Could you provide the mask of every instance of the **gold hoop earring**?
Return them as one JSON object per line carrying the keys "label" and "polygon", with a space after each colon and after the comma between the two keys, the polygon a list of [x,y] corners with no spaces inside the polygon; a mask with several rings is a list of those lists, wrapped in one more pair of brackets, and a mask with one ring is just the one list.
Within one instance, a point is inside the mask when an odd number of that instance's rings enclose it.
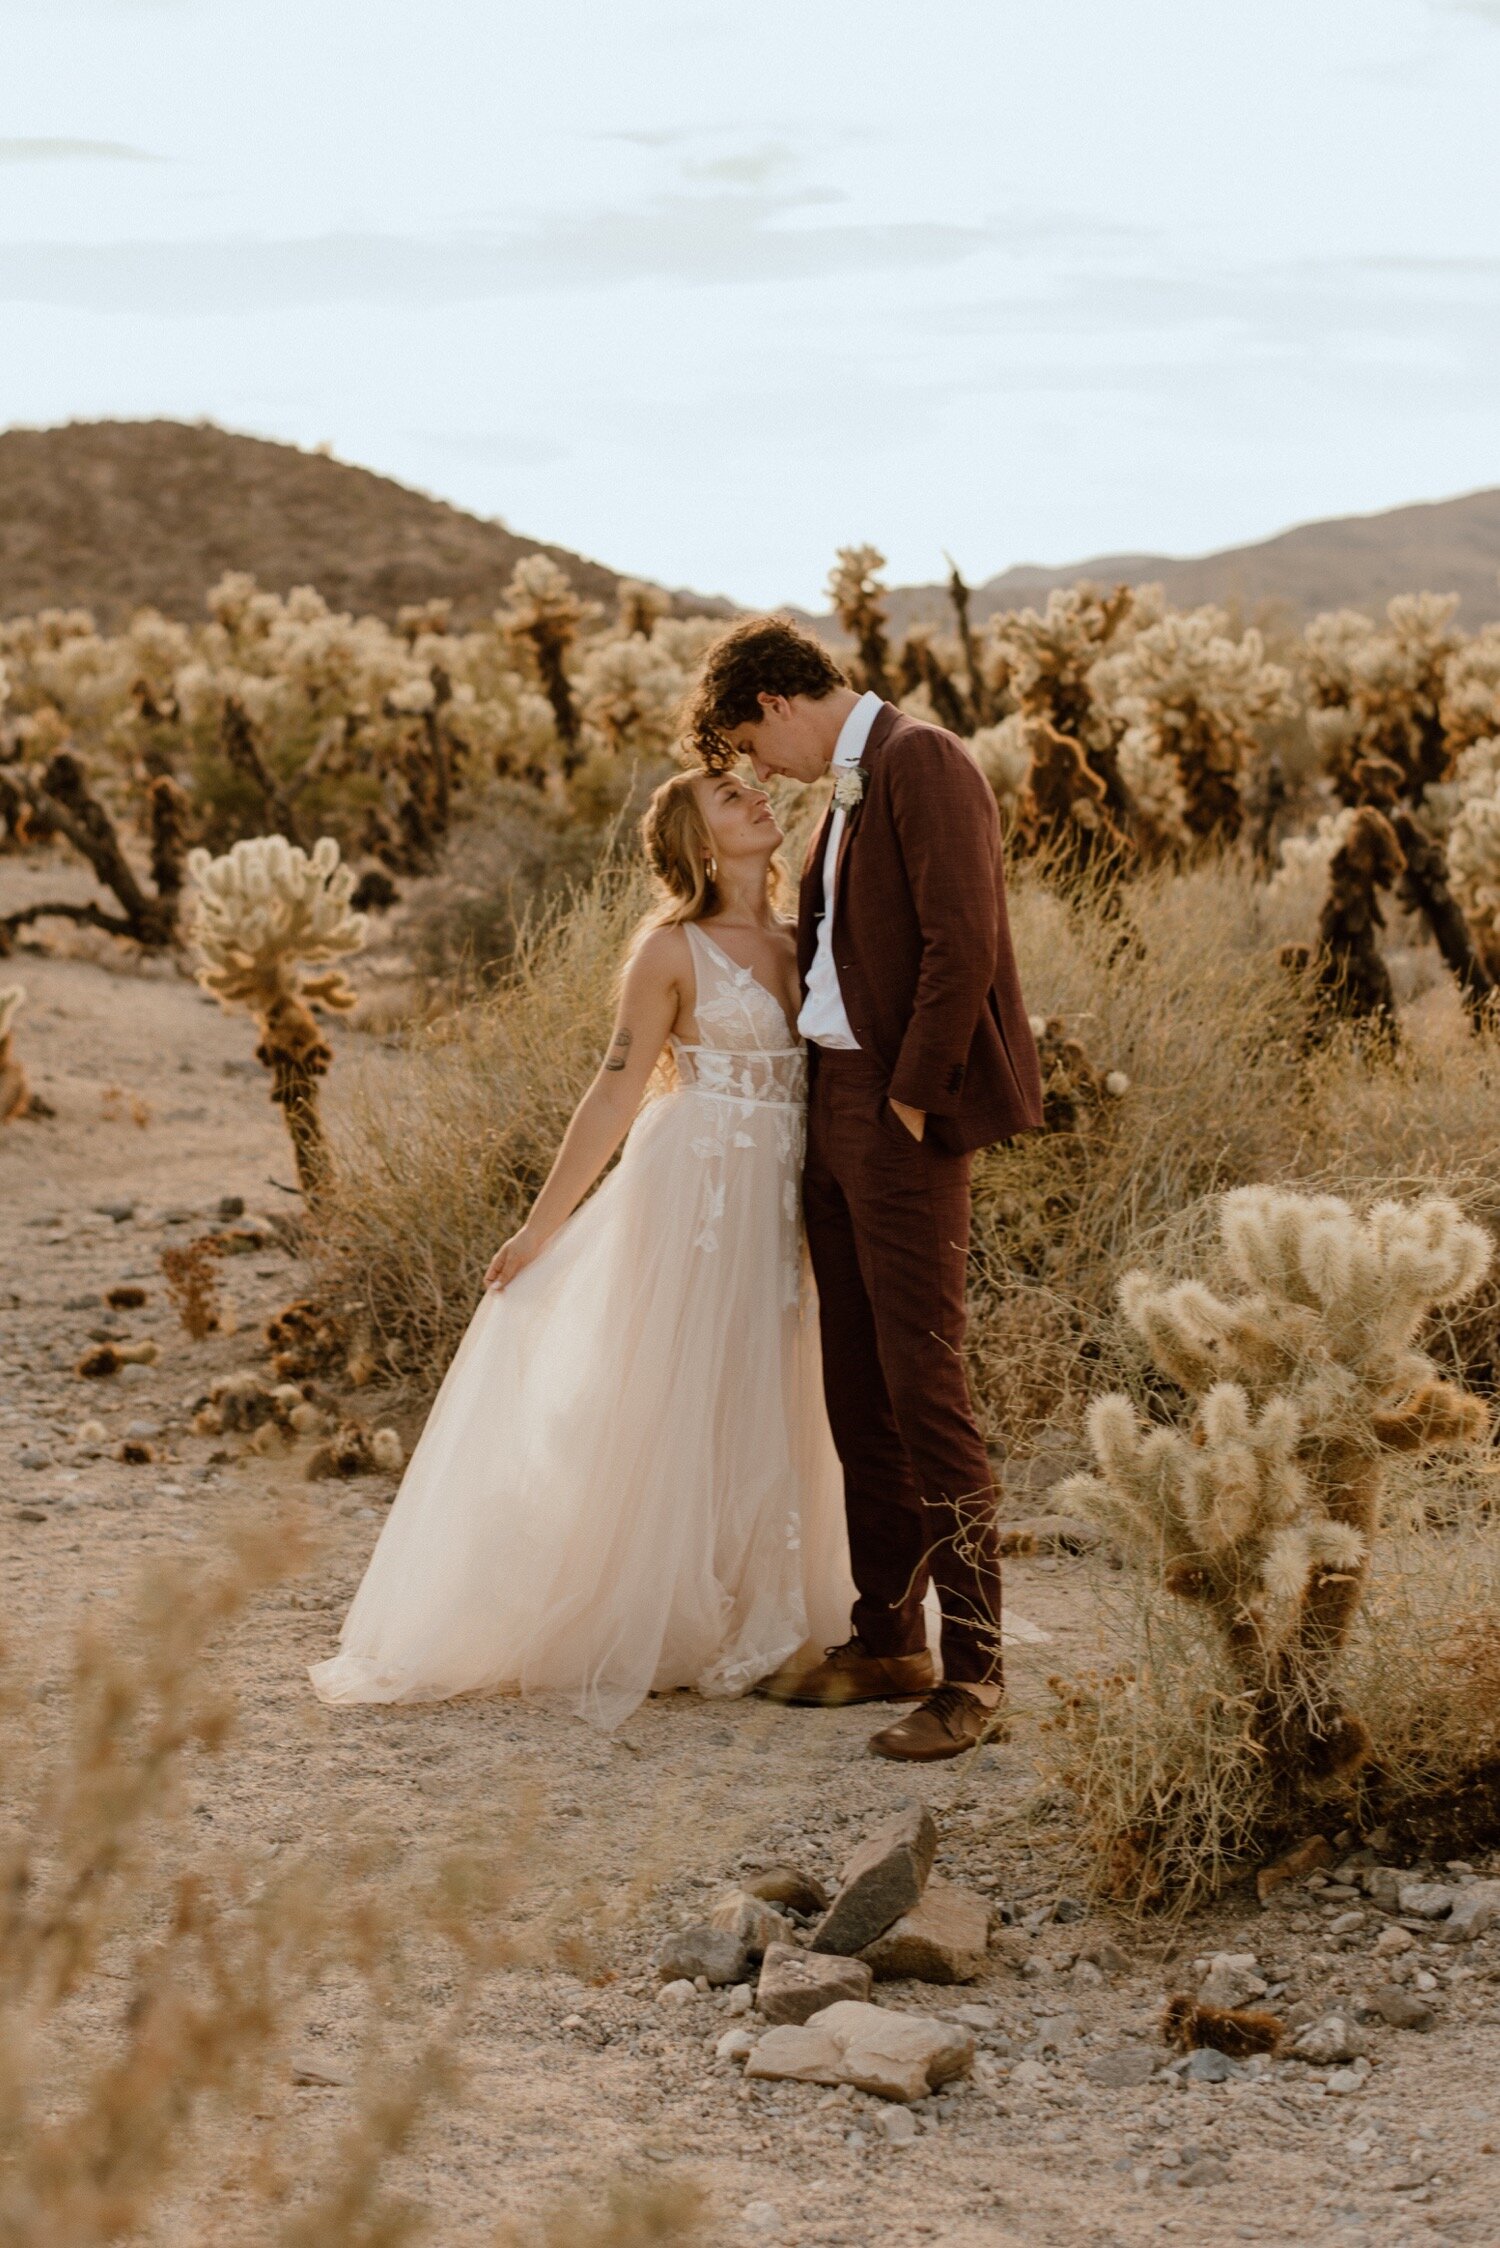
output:
{"label": "gold hoop earring", "polygon": [[717,863],[714,857],[710,856],[704,860],[704,871],[706,879],[711,882],[717,879]]}

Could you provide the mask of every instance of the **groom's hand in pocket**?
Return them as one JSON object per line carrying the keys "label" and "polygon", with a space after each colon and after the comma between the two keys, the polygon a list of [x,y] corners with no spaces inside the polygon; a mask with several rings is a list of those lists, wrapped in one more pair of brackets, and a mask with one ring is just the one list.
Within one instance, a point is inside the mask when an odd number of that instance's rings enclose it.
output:
{"label": "groom's hand in pocket", "polygon": [[890,1098],[888,1103],[905,1128],[915,1140],[920,1141],[925,1137],[926,1111]]}

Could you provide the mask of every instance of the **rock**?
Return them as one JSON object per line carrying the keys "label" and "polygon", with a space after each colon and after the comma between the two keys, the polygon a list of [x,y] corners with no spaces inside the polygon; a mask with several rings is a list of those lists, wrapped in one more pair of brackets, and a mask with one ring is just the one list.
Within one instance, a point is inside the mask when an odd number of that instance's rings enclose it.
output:
{"label": "rock", "polygon": [[1195,2048],[1177,2070],[1180,2080],[1186,2083],[1203,2083],[1212,2084],[1226,2082],[1241,2075],[1243,2071],[1237,2063],[1214,2047]]}
{"label": "rock", "polygon": [[1451,1944],[1467,1943],[1485,1932],[1500,1915],[1500,1880],[1470,1882],[1457,1890],[1448,1919],[1434,1931],[1438,1941]]}
{"label": "rock", "polygon": [[741,2027],[727,2031],[716,2041],[715,2052],[718,2059],[745,2060],[754,2049],[757,2041],[754,2032]]}
{"label": "rock", "polygon": [[1304,1879],[1315,1870],[1334,1864],[1336,1853],[1325,1836],[1315,1833],[1259,1869],[1256,1876],[1257,1899],[1264,1905],[1285,1884]]}
{"label": "rock", "polygon": [[1268,1987],[1266,1980],[1258,1973],[1258,1957],[1253,1953],[1233,1953],[1221,1952],[1210,1956],[1197,1993],[1200,2003],[1216,2008],[1239,2008],[1264,1995]]}
{"label": "rock", "polygon": [[781,2213],[775,2205],[764,2201],[757,2201],[748,2204],[742,2213],[741,2222],[746,2230],[763,2238],[771,2238],[780,2234],[782,2227]]}
{"label": "rock", "polygon": [[785,1942],[768,1947],[757,1986],[756,2004],[763,2017],[771,2024],[801,2024],[838,2000],[868,2000],[872,1983],[872,1968],[863,1961],[832,1954],[810,1953]]}
{"label": "rock", "polygon": [[1366,1894],[1379,1909],[1393,1914],[1399,1909],[1399,1893],[1401,1878],[1396,1869],[1381,1864],[1365,1869],[1361,1876],[1361,1884]]}
{"label": "rock", "polygon": [[941,2012],[939,2018],[979,2031],[992,2031],[998,2027],[999,2018],[992,2007],[976,2004],[963,2004]]}
{"label": "rock", "polygon": [[735,1986],[730,1990],[727,2011],[731,2017],[742,2016],[752,2011],[754,2004],[754,1992],[750,1983],[742,1983]]}
{"label": "rock", "polygon": [[36,1471],[44,1470],[52,1465],[52,1455],[44,1449],[32,1447],[25,1447],[16,1454],[18,1464],[21,1468]]}
{"label": "rock", "polygon": [[1327,1925],[1327,1933],[1335,1937],[1355,1933],[1365,1925],[1365,1915],[1362,1910],[1355,1908],[1336,1915]]}
{"label": "rock", "polygon": [[1201,2156],[1177,2170],[1175,2180],[1178,2186],[1189,2189],[1215,2186],[1226,2182],[1229,2176],[1228,2166],[1221,2160],[1211,2156]]}
{"label": "rock", "polygon": [[1415,1939],[1410,1931],[1398,1925],[1389,1925],[1380,1932],[1373,1947],[1376,1954],[1382,1956],[1394,1956],[1414,1949]]}
{"label": "rock", "polygon": [[989,1910],[987,1900],[960,1886],[932,1878],[915,1907],[904,1914],[860,1954],[879,1980],[908,1978],[939,1985],[974,1981],[984,1965],[988,1939]]}
{"label": "rock", "polygon": [[805,1916],[825,1911],[829,1902],[828,1892],[822,1883],[799,1869],[783,1865],[776,1865],[747,1875],[739,1885],[745,1894]]}
{"label": "rock", "polygon": [[694,2001],[699,1994],[693,1981],[684,1977],[668,1981],[660,1987],[656,1995],[658,2004],[673,2007],[682,2007]]}
{"label": "rock", "polygon": [[1332,2069],[1325,2081],[1325,2091],[1335,2096],[1346,2096],[1362,2088],[1371,2071],[1371,2065],[1366,2058],[1361,2057],[1351,2065]]}
{"label": "rock", "polygon": [[1103,1938],[1086,1948],[1080,1955],[1082,1959],[1095,1965],[1106,1975],[1117,1976],[1128,1972],[1131,1964],[1129,1956],[1119,1944],[1108,1938]]}
{"label": "rock", "polygon": [[829,2031],[805,2025],[774,2026],[761,2036],[746,2059],[745,2070],[747,2078],[771,2081],[801,2081],[836,2085],[845,2082],[842,2045]]}
{"label": "rock", "polygon": [[662,1940],[652,1960],[660,1980],[669,1984],[683,1979],[691,1983],[701,1974],[714,1986],[731,1985],[744,1981],[748,1961],[742,1944],[733,1934],[705,1923],[694,1925]]}
{"label": "rock", "polygon": [[860,2002],[844,2001],[825,2008],[802,2027],[776,2027],[763,2035],[746,2065],[747,2076],[849,2085],[876,2096],[907,2103],[968,2072],[975,2053],[974,2035],[963,2027]]}
{"label": "rock", "polygon": [[1014,1927],[1002,1927],[992,1932],[989,1941],[990,1956],[1021,1973],[1032,1960],[1034,1944],[1028,1931]]}
{"label": "rock", "polygon": [[1350,2062],[1366,2053],[1366,2041],[1362,2033],[1348,2017],[1339,2013],[1331,2013],[1304,2027],[1294,2038],[1291,2048],[1293,2056],[1313,2066],[1326,2066]]}
{"label": "rock", "polygon": [[97,1203],[92,1206],[94,1212],[107,1217],[116,1223],[124,1223],[133,1217],[137,1206],[135,1200],[122,1198]]}
{"label": "rock", "polygon": [[345,2088],[351,2086],[353,2079],[348,2075],[334,2071],[321,2064],[295,2058],[290,2064],[291,2081],[298,2086],[316,2088]]}
{"label": "rock", "polygon": [[839,1890],[812,1937],[812,1949],[849,1956],[861,1952],[919,1902],[936,1854],[937,1828],[928,1809],[918,1805],[889,1819],[861,1844],[845,1866]]}
{"label": "rock", "polygon": [[1456,1888],[1449,1885],[1423,1882],[1408,1881],[1402,1883],[1398,1890],[1399,1909],[1405,1915],[1424,1920],[1440,1919],[1453,1905],[1459,1893]]}
{"label": "rock", "polygon": [[1030,2049],[1035,2055],[1049,2050],[1057,2052],[1074,2043],[1079,2033],[1079,2018],[1076,2013],[1064,2012],[1054,2016],[1037,2019],[1034,2023]]}
{"label": "rock", "polygon": [[1037,2089],[1050,2085],[1053,2081],[1050,2071],[1040,2062],[1034,2059],[1027,2058],[1018,2062],[1011,2071],[1010,2084],[1027,2089]]}
{"label": "rock", "polygon": [[1153,2054],[1144,2048],[1125,2048],[1095,2057],[1088,2062],[1085,2073],[1094,2083],[1113,2089],[1132,2088],[1149,2082],[1154,2073],[1156,2064]]}
{"label": "rock", "polygon": [[903,2145],[914,2143],[920,2135],[918,2123],[907,2107],[893,2106],[881,2111],[876,2119],[876,2132],[890,2144]]}
{"label": "rock", "polygon": [[862,2093],[873,2093],[884,2100],[915,2100],[967,2074],[974,2064],[974,2033],[951,2021],[936,2021],[931,2014],[896,2014],[883,2005],[842,2003],[815,2017],[814,2028],[825,2027],[843,2042],[843,2081]]}
{"label": "rock", "polygon": [[1093,1962],[1083,1959],[1078,1959],[1069,1974],[1070,1984],[1077,1989],[1090,1989],[1103,1987],[1105,1979],[1099,1968]]}
{"label": "rock", "polygon": [[794,1933],[791,1924],[768,1903],[743,1891],[731,1890],[717,1898],[710,1909],[708,1925],[736,1937],[747,1962],[755,1963],[761,1960],[770,1944],[790,1944]]}
{"label": "rock", "polygon": [[1434,2009],[1423,1997],[1409,1992],[1399,1984],[1388,1984],[1379,1987],[1369,1994],[1365,2002],[1366,2007],[1387,2026],[1418,2032],[1429,2030],[1435,2018]]}
{"label": "rock", "polygon": [[1064,1895],[1057,1898],[1052,1910],[1052,1919],[1059,1924],[1068,1924],[1084,1919],[1087,1914],[1087,1906],[1080,1900]]}

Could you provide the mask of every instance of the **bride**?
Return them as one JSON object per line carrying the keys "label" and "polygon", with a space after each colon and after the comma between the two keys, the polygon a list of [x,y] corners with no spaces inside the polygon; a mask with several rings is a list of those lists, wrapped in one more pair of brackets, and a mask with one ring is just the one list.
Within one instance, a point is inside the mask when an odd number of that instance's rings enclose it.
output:
{"label": "bride", "polygon": [[[648,1692],[690,1686],[703,1695],[739,1695],[803,1648],[845,1636],[852,1597],[839,1468],[823,1406],[815,1298],[799,1225],[806,1055],[792,1026],[799,1003],[793,929],[776,915],[773,858],[783,837],[766,794],[730,774],[682,773],[655,791],[641,829],[661,897],[629,948],[611,1043],[526,1221],[492,1258],[481,1299],[447,1371],[340,1634],[340,1653],[310,1668],[314,1689],[329,1704],[414,1701],[504,1689],[553,1698],[601,1727],[617,1725]],[[585,1201],[623,1139],[620,1164]]]}

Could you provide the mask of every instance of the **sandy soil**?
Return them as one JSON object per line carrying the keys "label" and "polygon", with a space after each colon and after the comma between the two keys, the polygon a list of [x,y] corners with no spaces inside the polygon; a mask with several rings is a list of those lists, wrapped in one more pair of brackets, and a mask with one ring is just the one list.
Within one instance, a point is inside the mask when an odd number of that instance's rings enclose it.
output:
{"label": "sandy soil", "polygon": [[[1099,2055],[1154,2042],[1162,1992],[1189,1984],[1195,1954],[1253,1950],[1284,1997],[1331,2005],[1384,1979],[1370,1956],[1379,1914],[1348,1935],[1326,1933],[1338,1909],[1303,1889],[1263,1913],[1241,1892],[1179,1933],[1133,1930],[1097,1914],[1037,1926],[1024,1972],[997,1953],[979,1984],[961,1990],[885,1985],[884,2002],[921,2011],[978,2002],[994,2010],[984,2076],[923,2113],[915,2145],[885,2146],[873,2102],[806,2088],[755,2091],[712,2048],[729,2021],[722,1994],[673,2011],[655,2003],[651,1947],[740,1866],[788,1856],[828,1879],[864,1828],[918,1793],[939,1818],[942,1870],[979,1886],[1022,1918],[1047,1913],[1069,1882],[1063,1810],[1032,1804],[1045,1673],[1091,1657],[1099,1628],[1086,1564],[1012,1563],[1007,1598],[1035,1633],[1009,1648],[1015,1738],[970,1760],[914,1773],[862,1755],[878,1714],[803,1712],[677,1696],[648,1702],[613,1739],[508,1700],[388,1713],[324,1711],[307,1688],[304,1665],[329,1651],[393,1485],[373,1478],[307,1487],[326,1539],[312,1574],[259,1602],[229,1651],[243,1717],[235,1746],[194,1782],[192,1815],[206,1833],[253,1858],[323,1850],[361,1821],[427,1839],[506,1822],[528,1789],[541,1789],[548,1846],[619,1898],[645,1873],[655,1891],[614,1930],[591,1974],[532,1969],[493,1979],[466,2038],[467,2088],[397,2171],[446,2248],[488,2240],[499,2215],[535,2212],[565,2187],[611,2170],[689,2172],[711,2190],[713,2242],[1127,2248],[1169,2233],[1210,2243],[1493,2242],[1500,2234],[1500,1936],[1459,1951],[1423,1948],[1439,2020],[1431,2035],[1372,2029],[1369,2082],[1346,2097],[1295,2061],[1222,2086],[1103,2089],[1086,2072]],[[233,1259],[225,1273],[240,1332],[190,1343],[165,1302],[156,1260],[164,1240],[188,1238],[232,1194],[252,1212],[288,1206],[291,1160],[244,1022],[229,1019],[170,968],[20,953],[0,973],[29,991],[16,1042],[56,1115],[0,1131],[6,1283],[0,1287],[0,1540],[9,1631],[34,1651],[38,1695],[55,1694],[69,1634],[153,1555],[212,1547],[227,1514],[296,1479],[297,1458],[209,1458],[234,1446],[192,1434],[186,1408],[214,1372],[257,1363],[260,1320],[299,1291],[299,1269],[283,1251]],[[236,2186],[255,2122],[210,2142],[206,2177],[170,2235],[184,2241],[252,2238],[255,2223]],[[98,1383],[72,1373],[110,1284],[134,1275],[151,1299],[117,1325],[161,1342],[154,1370]],[[354,2005],[332,1989],[310,2004],[296,2047],[338,2075],[355,2055]],[[272,2107],[335,2123],[352,2094],[285,2083]],[[391,1066],[375,1041],[339,1029],[332,1098],[356,1070]],[[131,1469],[108,1455],[132,1422],[154,1432],[158,1461]],[[1224,2157],[1227,2180],[1184,2190],[1175,2180],[1200,2153]],[[1074,1962],[1103,1935],[1122,1946],[1126,1964],[1110,1975]],[[0,892],[32,895],[36,870],[0,864]],[[75,1432],[92,1415],[107,1423],[109,1444],[79,1447]],[[1027,2050],[1044,2065],[1040,2084],[1011,2080]],[[118,1221],[96,1207],[114,1198],[134,1209]]]}

